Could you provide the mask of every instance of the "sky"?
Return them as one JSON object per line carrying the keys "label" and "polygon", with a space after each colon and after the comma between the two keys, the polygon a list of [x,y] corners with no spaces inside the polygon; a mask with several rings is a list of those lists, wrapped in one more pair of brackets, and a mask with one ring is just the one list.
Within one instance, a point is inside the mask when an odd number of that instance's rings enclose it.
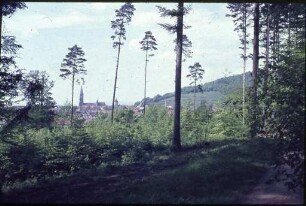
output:
{"label": "sky", "polygon": [[[111,22],[115,16],[115,9],[119,9],[123,3],[33,3],[27,3],[27,9],[19,10],[10,18],[5,17],[3,26],[4,34],[16,36],[17,43],[21,44],[24,49],[18,50],[17,66],[27,71],[34,70],[46,71],[54,82],[53,97],[59,106],[71,101],[71,82],[60,77],[60,70],[63,59],[71,47],[76,44],[84,50],[86,59],[85,66],[87,73],[83,87],[84,93],[84,102],[91,102],[102,101],[111,106],[114,82],[117,50],[112,47],[113,41],[110,37],[114,32],[111,28]],[[145,52],[141,50],[139,42],[143,39],[146,31],[150,30],[156,39],[158,50],[154,51],[155,56],[151,57],[148,63],[147,82],[147,97],[153,97],[158,94],[163,94],[174,91],[175,81],[175,58],[174,45],[175,34],[171,34],[159,26],[158,23],[173,23],[174,19],[160,17],[156,5],[172,8],[177,8],[175,3],[133,3],[136,9],[130,24],[126,26],[126,40],[121,50],[116,96],[120,104],[132,104],[142,99],[144,94],[144,76]],[[239,39],[238,34],[234,30],[234,24],[231,18],[224,16],[229,13],[225,3],[192,3],[190,13],[184,17],[184,23],[192,28],[183,31],[192,42],[192,48],[193,56],[182,63],[182,87],[188,86],[191,80],[186,77],[189,71],[188,67],[196,62],[200,63],[205,71],[202,83],[209,82],[227,75],[242,74],[242,59],[240,59]],[[74,102],[78,102],[81,85],[77,85],[74,92],[75,97]],[[250,62],[247,63],[247,71],[251,71]]]}

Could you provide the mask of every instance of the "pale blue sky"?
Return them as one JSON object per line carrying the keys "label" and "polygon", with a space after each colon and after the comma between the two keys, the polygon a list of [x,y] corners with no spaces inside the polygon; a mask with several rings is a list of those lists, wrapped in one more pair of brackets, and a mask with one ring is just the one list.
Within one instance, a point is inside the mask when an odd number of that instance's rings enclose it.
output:
{"label": "pale blue sky", "polygon": [[[114,10],[119,8],[124,3],[27,3],[28,9],[17,11],[13,17],[4,19],[4,29],[7,34],[16,36],[18,43],[22,44],[23,49],[19,51],[18,66],[27,70],[45,70],[55,82],[53,96],[56,102],[61,105],[70,100],[71,92],[71,83],[60,78],[60,66],[63,59],[68,52],[68,48],[76,44],[84,49],[86,61],[85,66],[89,74],[85,77],[84,94],[85,102],[94,102],[98,99],[111,105],[114,80],[117,50],[112,48],[112,41],[110,37],[113,33],[110,21],[113,20],[115,14]],[[121,53],[119,69],[117,97],[120,104],[131,104],[143,98],[144,76],[144,53],[140,48],[139,42],[144,36],[145,31],[151,30],[158,43],[158,49],[148,65],[147,88],[147,96],[152,97],[156,95],[174,91],[175,63],[174,42],[175,36],[162,29],[157,23],[172,22],[168,19],[160,17],[155,6],[159,5],[174,8],[177,4],[169,3],[160,4],[154,3],[133,3],[136,9],[131,24],[126,27],[127,33],[127,39]],[[205,71],[203,83],[211,81],[224,76],[226,71],[232,74],[242,74],[242,63],[240,57],[238,34],[234,31],[234,25],[231,19],[225,16],[228,11],[224,3],[193,3],[191,13],[184,18],[185,24],[192,26],[189,30],[184,30],[193,44],[192,50],[194,53],[192,58],[183,63],[182,76],[182,86],[189,85],[190,80],[186,78],[188,66],[200,61]],[[80,87],[78,84],[75,90],[75,102],[78,102]],[[246,70],[250,71],[250,61]]]}

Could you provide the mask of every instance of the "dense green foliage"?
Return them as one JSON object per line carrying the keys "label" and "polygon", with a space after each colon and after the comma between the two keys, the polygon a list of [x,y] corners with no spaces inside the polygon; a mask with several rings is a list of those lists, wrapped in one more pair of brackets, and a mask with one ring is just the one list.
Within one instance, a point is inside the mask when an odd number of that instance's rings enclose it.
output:
{"label": "dense green foliage", "polygon": [[[251,117],[249,121],[251,136],[271,137],[279,141],[279,146],[275,152],[276,161],[275,164],[278,174],[275,176],[277,180],[285,173],[285,182],[290,190],[299,187],[303,187],[304,183],[304,163],[305,107],[305,4],[291,3],[286,4],[274,3],[255,3],[251,4],[241,3],[234,3],[227,5],[231,12],[231,16],[237,26],[235,30],[244,37],[248,36],[246,30],[250,28],[248,23],[249,15],[253,13],[253,52],[252,91],[251,102],[248,113]],[[290,165],[292,172],[283,170],[284,165]],[[243,38],[241,42],[245,48],[248,39]]]}
{"label": "dense green foliage", "polygon": [[268,139],[230,138],[210,138],[210,146],[187,147],[182,152],[174,154],[168,150],[163,150],[152,152],[145,162],[123,165],[107,165],[103,164],[98,168],[90,170],[84,170],[68,177],[64,177],[43,182],[39,185],[29,181],[23,184],[19,184],[15,186],[15,190],[6,193],[3,197],[4,202],[25,203],[101,203],[105,204],[114,203],[122,203],[126,204],[137,203],[147,204],[172,203],[225,204],[237,204],[251,190],[258,180],[266,170],[266,166],[271,164],[271,153],[275,146],[272,140]]}
{"label": "dense green foliage", "polygon": [[[52,129],[42,128],[38,128],[21,121],[14,134],[14,141],[17,145],[9,145],[2,142],[0,151],[1,159],[1,181],[6,187],[17,182],[29,180],[39,180],[49,178],[53,176],[59,176],[68,175],[80,170],[98,167],[102,165],[123,165],[136,162],[142,162],[148,160],[152,152],[167,149],[171,144],[172,130],[172,114],[165,107],[155,106],[149,107],[145,116],[135,116],[132,110],[125,109],[119,110],[115,113],[113,125],[106,114],[102,114],[92,121],[86,124],[80,119],[75,119],[72,128],[65,128],[55,125]],[[181,126],[182,130],[182,144],[186,146],[201,144],[208,141],[212,138],[228,135],[233,136],[238,135],[235,132],[239,124],[233,122],[226,122],[227,115],[226,111],[231,109],[225,105],[224,110],[213,112],[204,102],[194,114],[190,106],[183,109]],[[241,110],[231,111],[231,115],[241,116]],[[229,132],[223,132],[224,123]]]}
{"label": "dense green foliage", "polygon": [[[265,26],[266,31],[263,35],[262,41],[266,53],[264,66],[260,68],[258,76],[258,101],[259,99],[258,110],[257,123],[259,127],[257,132],[267,136],[271,136],[279,141],[279,147],[275,152],[277,157],[276,166],[279,174],[285,173],[285,182],[291,190],[298,187],[304,187],[304,161],[305,113],[305,4],[293,4],[266,4],[262,5],[262,17],[265,21],[262,26]],[[283,171],[282,165],[289,165],[293,172]],[[277,178],[281,177],[278,174]]]}
{"label": "dense green foliage", "polygon": [[[280,141],[278,149],[275,153],[278,158],[276,166],[280,166],[284,164],[288,164],[294,169],[294,173],[287,173],[289,179],[285,179],[287,184],[291,188],[300,187],[304,185],[304,148],[305,126],[305,46],[301,46],[288,51],[285,51],[280,54],[281,62],[272,67],[268,81],[269,90],[267,91],[265,96],[261,95],[260,97],[261,103],[261,108],[265,109],[266,113],[261,114],[261,124],[262,132],[267,135],[271,135]],[[286,171],[279,170],[280,175]]]}

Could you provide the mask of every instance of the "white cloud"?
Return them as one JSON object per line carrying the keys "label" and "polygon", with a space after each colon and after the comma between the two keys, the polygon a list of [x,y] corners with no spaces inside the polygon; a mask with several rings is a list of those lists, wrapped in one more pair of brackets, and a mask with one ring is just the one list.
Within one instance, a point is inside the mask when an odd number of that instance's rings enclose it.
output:
{"label": "white cloud", "polygon": [[61,15],[53,17],[44,17],[50,20],[49,24],[42,25],[41,28],[60,28],[65,27],[82,25],[95,22],[95,19],[89,16],[87,16],[81,13],[75,12],[73,12],[67,15]]}
{"label": "white cloud", "polygon": [[38,14],[32,14],[21,16],[17,16],[13,19],[7,19],[7,25],[9,25],[7,29],[13,32],[20,32],[23,36],[27,38],[39,33],[40,30],[46,29],[61,28],[75,26],[79,26],[88,24],[96,22],[96,19],[90,16],[88,16],[79,12],[71,12],[68,14],[59,14],[54,16],[48,15]]}

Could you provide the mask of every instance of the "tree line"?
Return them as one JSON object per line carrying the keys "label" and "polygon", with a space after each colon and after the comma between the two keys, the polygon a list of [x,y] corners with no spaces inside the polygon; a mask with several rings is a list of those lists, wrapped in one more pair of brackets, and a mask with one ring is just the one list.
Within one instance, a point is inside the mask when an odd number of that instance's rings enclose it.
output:
{"label": "tree line", "polygon": [[[263,134],[265,136],[271,136],[279,140],[279,149],[275,155],[277,160],[276,168],[277,166],[279,174],[285,173],[279,166],[285,164],[289,165],[294,169],[294,173],[286,173],[287,177],[293,181],[288,181],[288,186],[293,187],[303,184],[304,145],[304,138],[305,133],[304,129],[305,105],[305,5],[297,3],[231,3],[227,5],[230,12],[227,16],[232,17],[239,35],[243,52],[240,57],[243,59],[243,71],[245,71],[245,64],[249,56],[253,60],[252,76],[252,89],[251,106],[249,107],[251,134],[252,137]],[[249,33],[253,33],[253,52],[250,54],[246,54],[251,41]],[[243,102],[245,102],[245,94],[243,91]]]}

